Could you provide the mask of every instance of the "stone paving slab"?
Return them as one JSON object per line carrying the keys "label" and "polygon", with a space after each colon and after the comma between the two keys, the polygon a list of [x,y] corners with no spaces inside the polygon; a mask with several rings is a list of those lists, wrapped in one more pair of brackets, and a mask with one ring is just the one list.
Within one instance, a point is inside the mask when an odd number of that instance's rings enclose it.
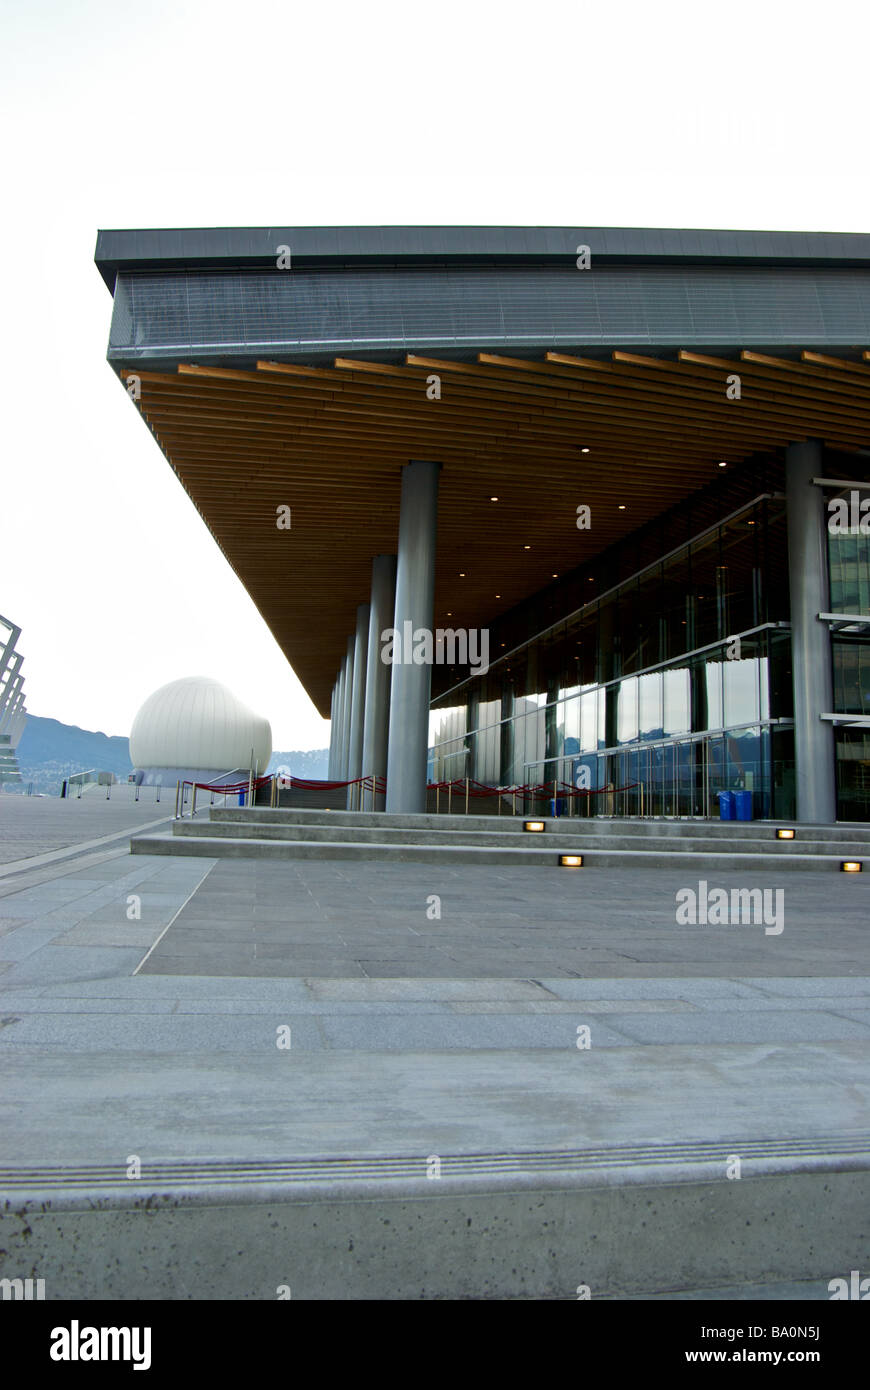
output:
{"label": "stone paving slab", "polygon": [[130,1152],[151,1160],[190,1157],[264,1160],[295,1155],[523,1152],[604,1145],[716,1141],[730,1154],[742,1140],[856,1135],[870,1130],[870,1083],[867,1042],[840,1042],[642,1046],[468,1051],[264,1050],[242,1053],[214,1050],[158,1053],[65,1050],[61,1047],[0,1048],[0,1161],[12,1165],[123,1162]]}
{"label": "stone paving slab", "polygon": [[[676,892],[700,883],[681,869],[631,869],[620,872],[618,895],[610,875],[531,875],[521,868],[460,867],[435,871],[421,865],[326,865],[318,862],[204,861],[213,867],[142,969],[146,973],[191,971],[265,976],[271,963],[275,974],[313,975],[320,959],[324,975],[453,977],[550,975],[745,975],[862,974],[870,970],[870,880],[809,873],[783,887],[783,932],[768,934],[763,923],[722,927],[681,925],[676,922]],[[737,871],[728,877],[710,876],[708,886],[777,888],[764,873]],[[432,921],[427,913],[432,893],[438,896],[441,917]],[[208,946],[205,963],[198,947]]]}

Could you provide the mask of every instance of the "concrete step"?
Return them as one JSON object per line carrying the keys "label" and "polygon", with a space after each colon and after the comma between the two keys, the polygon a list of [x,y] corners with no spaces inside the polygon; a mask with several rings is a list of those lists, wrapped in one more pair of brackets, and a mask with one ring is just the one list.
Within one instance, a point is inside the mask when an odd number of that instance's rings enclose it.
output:
{"label": "concrete step", "polygon": [[[276,1285],[289,1285],[292,1300],[577,1299],[582,1285],[593,1300],[773,1281],[816,1281],[824,1298],[832,1276],[863,1268],[870,1169],[867,1135],[835,1134],[828,1138],[752,1139],[531,1152],[410,1154],[348,1157],[290,1157],[276,1161],[159,1160],[144,1164],[141,1180],[126,1180],[122,1165],[0,1170],[0,1275],[16,1278],[36,1269],[52,1299],[185,1299],[193,1288],[200,1300],[276,1299]],[[736,1151],[741,1163],[740,1181],[729,1181]]]}
{"label": "concrete step", "polygon": [[544,819],[547,828],[573,833],[576,828],[595,835],[623,835],[680,838],[699,834],[729,840],[775,840],[780,824],[795,829],[796,839],[833,840],[845,839],[870,845],[870,824],[852,822],[819,826],[772,821],[728,822],[699,819],[654,819],[587,817],[540,817],[533,814],[500,817],[465,815],[387,815],[383,813],[257,807],[247,808],[200,805],[200,812],[207,812],[215,823],[225,821],[254,826],[265,824],[370,828],[382,830],[385,825],[400,829],[475,830],[503,834],[524,834],[523,823],[525,819]]}
{"label": "concrete step", "polygon": [[[520,849],[519,837],[512,831],[418,827],[414,829],[393,826],[386,820],[376,827],[344,824],[322,825],[240,821],[234,818],[211,819],[179,820],[172,823],[172,834],[186,838],[254,839],[268,841],[411,845],[449,845]],[[555,821],[540,835],[523,834],[522,847],[536,847],[567,852],[597,849],[654,850],[670,854],[703,853],[713,849],[755,854],[767,853],[787,856],[801,854],[837,855],[842,858],[870,856],[870,844],[856,841],[837,841],[808,839],[797,841],[758,840],[743,836],[730,841],[697,833],[691,837],[632,836],[628,834],[597,834],[579,825]]]}
{"label": "concrete step", "polygon": [[530,836],[515,845],[480,846],[457,843],[456,838],[448,844],[294,840],[187,835],[160,834],[133,837],[130,842],[132,854],[155,854],[220,858],[292,859],[434,863],[444,865],[471,864],[559,868],[559,853],[583,853],[584,867],[690,867],[709,874],[741,869],[778,874],[799,869],[839,871],[841,853],[768,853],[706,848],[702,851],[648,849],[577,848],[577,843],[526,848]]}

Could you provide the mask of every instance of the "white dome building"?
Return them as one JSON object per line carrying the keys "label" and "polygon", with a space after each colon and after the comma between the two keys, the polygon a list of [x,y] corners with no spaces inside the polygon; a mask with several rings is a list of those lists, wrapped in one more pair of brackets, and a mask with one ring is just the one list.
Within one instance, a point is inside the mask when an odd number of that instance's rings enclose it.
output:
{"label": "white dome building", "polygon": [[135,780],[146,785],[172,785],[180,779],[204,782],[239,781],[241,776],[226,776],[231,773],[247,775],[251,766],[262,775],[271,759],[272,743],[270,722],[253,712],[220,683],[206,677],[186,677],[163,686],[146,699],[133,721],[129,742]]}

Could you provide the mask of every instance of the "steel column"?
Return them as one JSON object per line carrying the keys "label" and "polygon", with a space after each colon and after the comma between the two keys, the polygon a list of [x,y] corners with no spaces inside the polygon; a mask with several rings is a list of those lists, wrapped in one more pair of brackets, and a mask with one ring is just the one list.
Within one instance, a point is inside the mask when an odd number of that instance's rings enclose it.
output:
{"label": "steel column", "polygon": [[350,754],[350,730],[352,703],[355,637],[351,635],[347,640],[347,649],[345,661],[345,694],[342,717],[342,759],[340,779],[344,781],[349,780]]}
{"label": "steel column", "polygon": [[433,623],[439,463],[427,461],[412,461],[403,469],[400,511],[394,626],[401,642],[400,661],[395,651],[391,674],[386,809],[388,813],[425,813],[431,664],[413,662],[413,651],[408,650],[407,635],[427,632],[434,644]]}
{"label": "steel column", "polygon": [[[395,605],[397,556],[385,554],[373,557],[368,644],[362,765],[363,775],[386,778],[390,711],[390,668],[381,658],[383,632],[393,625]],[[375,809],[383,810],[384,796],[375,794],[372,803]]]}
{"label": "steel column", "polygon": [[[353,675],[349,729],[348,779],[353,780],[363,776],[363,734],[364,728],[370,607],[369,603],[362,603],[357,608],[354,642]],[[347,809],[362,809],[359,787],[348,787]]]}
{"label": "steel column", "polygon": [[829,629],[818,617],[819,613],[830,611],[825,498],[820,488],[812,484],[812,477],[823,476],[823,444],[818,439],[791,444],[786,451],[786,488],[794,702],[797,820],[806,823],[828,824],[836,821],[836,777],[834,732],[832,726],[819,715],[833,710],[832,649]]}

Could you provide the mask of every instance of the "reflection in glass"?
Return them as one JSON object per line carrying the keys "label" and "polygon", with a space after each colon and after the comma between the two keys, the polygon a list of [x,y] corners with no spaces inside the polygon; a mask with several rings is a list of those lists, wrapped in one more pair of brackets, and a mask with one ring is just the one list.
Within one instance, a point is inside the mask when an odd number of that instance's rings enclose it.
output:
{"label": "reflection in glass", "polygon": [[690,709],[690,673],[686,666],[663,672],[664,680],[664,707],[663,734],[670,735],[689,732],[691,726]]}
{"label": "reflection in glass", "polygon": [[638,678],[632,677],[621,682],[618,691],[617,716],[617,739],[620,744],[635,740],[638,735]]}
{"label": "reflection in glass", "polygon": [[725,723],[728,727],[751,722],[759,718],[758,699],[758,671],[757,662],[753,659],[727,661],[723,664]]}

